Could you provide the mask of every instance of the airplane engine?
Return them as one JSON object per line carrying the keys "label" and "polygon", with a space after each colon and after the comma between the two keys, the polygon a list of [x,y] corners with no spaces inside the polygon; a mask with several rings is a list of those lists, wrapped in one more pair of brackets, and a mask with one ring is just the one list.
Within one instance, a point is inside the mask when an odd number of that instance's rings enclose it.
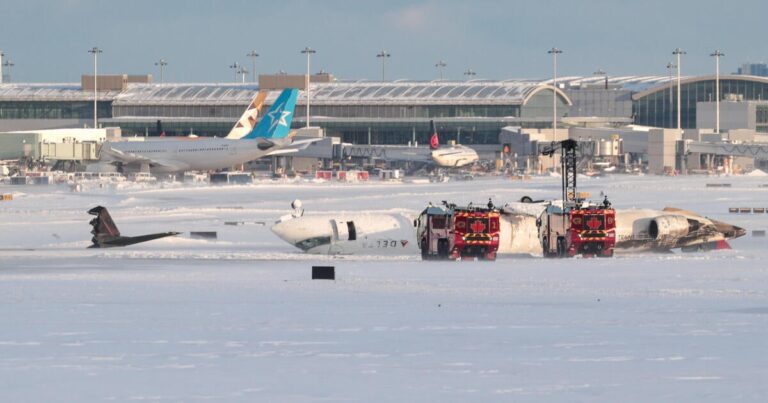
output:
{"label": "airplane engine", "polygon": [[666,238],[676,239],[684,236],[694,229],[689,221],[686,217],[678,215],[663,215],[655,218],[649,223],[648,235],[652,238],[657,240],[668,239]]}

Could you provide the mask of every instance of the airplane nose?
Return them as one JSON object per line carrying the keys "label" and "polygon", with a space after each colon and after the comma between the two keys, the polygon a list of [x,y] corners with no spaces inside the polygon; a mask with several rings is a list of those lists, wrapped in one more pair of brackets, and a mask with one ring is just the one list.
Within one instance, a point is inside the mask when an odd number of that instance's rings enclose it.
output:
{"label": "airplane nose", "polygon": [[718,231],[724,235],[726,239],[738,238],[746,235],[747,232],[746,229],[733,225],[718,221],[712,220],[716,227]]}
{"label": "airplane nose", "polygon": [[271,231],[280,238],[285,241],[291,244],[295,244],[300,241],[299,237],[300,237],[299,231],[298,231],[295,220],[289,220],[287,221],[282,221],[277,223],[271,227]]}

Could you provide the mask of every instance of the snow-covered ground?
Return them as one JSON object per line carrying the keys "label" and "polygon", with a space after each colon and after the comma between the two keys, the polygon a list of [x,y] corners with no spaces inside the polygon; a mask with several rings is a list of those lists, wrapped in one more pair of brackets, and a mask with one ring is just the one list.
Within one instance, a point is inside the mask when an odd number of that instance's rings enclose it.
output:
{"label": "snow-covered ground", "polygon": [[[299,197],[308,213],[365,210],[417,212],[429,201],[513,201],[524,195],[546,199],[559,196],[559,177],[522,182],[494,179],[434,184],[263,184],[230,187],[124,186],[120,188],[93,188],[77,194],[61,187],[0,187],[0,193],[14,193],[14,200],[0,202],[0,401],[403,401],[562,401],[681,402],[766,401],[768,383],[768,238],[751,237],[751,230],[768,230],[768,214],[728,214],[728,207],[768,207],[768,179],[761,177],[614,177],[580,180],[579,187],[596,197],[604,190],[616,207],[661,208],[667,206],[681,207],[749,229],[748,236],[731,242],[733,250],[708,253],[622,256],[612,259],[547,260],[532,258],[502,258],[495,262],[422,263],[417,257],[330,257],[305,255],[271,234],[269,227]],[[167,231],[218,231],[218,241],[194,240],[184,236],[116,249],[85,249],[90,243],[87,209],[99,204],[106,206],[125,235]],[[332,264],[337,268],[337,281],[310,281],[312,264]],[[706,183],[732,183],[732,188],[707,188]]]}

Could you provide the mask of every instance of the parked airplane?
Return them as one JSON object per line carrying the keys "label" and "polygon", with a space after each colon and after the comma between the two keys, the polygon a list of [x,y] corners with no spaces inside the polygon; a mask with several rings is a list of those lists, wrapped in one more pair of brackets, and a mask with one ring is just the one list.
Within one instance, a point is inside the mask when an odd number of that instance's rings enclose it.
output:
{"label": "parked airplane", "polygon": [[[269,110],[252,130],[240,139],[235,139],[242,130],[237,130],[227,138],[201,138],[186,141],[172,140],[158,140],[134,142],[105,142],[102,147],[100,156],[101,162],[120,166],[125,170],[149,170],[160,173],[175,173],[194,170],[202,171],[225,168],[245,163],[265,156],[291,153],[307,147],[310,143],[320,139],[313,139],[294,141],[289,134],[291,122],[298,93],[298,89],[285,89]],[[246,113],[244,122],[242,127],[247,127],[253,116]],[[248,109],[253,109],[253,102]]]}
{"label": "parked airplane", "polygon": [[[272,227],[272,231],[280,238],[306,252],[320,254],[417,254],[418,250],[412,218],[402,214],[379,214],[354,213],[350,214],[329,214],[306,216],[284,217]],[[727,240],[743,236],[746,231],[739,227],[707,218],[691,212],[678,209],[668,208],[662,210],[616,210],[617,243],[614,249],[618,252],[666,251],[674,249],[690,251],[729,248]],[[498,253],[504,255],[528,255],[539,256],[543,253],[539,238],[537,222],[545,207],[543,202],[525,203],[508,203],[502,210],[500,225],[500,244]]]}
{"label": "parked airplane", "polygon": [[478,161],[479,157],[477,153],[474,149],[460,145],[445,146],[441,147],[439,143],[439,139],[437,131],[435,127],[434,121],[430,121],[430,130],[432,134],[430,141],[431,157],[435,164],[440,167],[462,167]]}
{"label": "parked airplane", "polygon": [[93,228],[91,232],[94,236],[92,239],[92,245],[88,248],[97,248],[120,247],[180,234],[179,232],[169,232],[152,234],[130,237],[122,236],[106,208],[101,206],[97,206],[89,210],[88,214],[97,216],[89,222]]}

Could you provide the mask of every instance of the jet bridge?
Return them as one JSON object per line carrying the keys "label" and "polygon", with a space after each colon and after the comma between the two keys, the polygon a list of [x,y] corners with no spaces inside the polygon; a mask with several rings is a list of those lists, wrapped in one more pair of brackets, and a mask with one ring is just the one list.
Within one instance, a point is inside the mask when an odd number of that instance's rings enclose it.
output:
{"label": "jet bridge", "polygon": [[719,142],[707,142],[688,140],[680,140],[681,145],[678,149],[685,155],[694,153],[727,156],[746,157],[760,159],[768,159],[768,143],[741,143]]}

